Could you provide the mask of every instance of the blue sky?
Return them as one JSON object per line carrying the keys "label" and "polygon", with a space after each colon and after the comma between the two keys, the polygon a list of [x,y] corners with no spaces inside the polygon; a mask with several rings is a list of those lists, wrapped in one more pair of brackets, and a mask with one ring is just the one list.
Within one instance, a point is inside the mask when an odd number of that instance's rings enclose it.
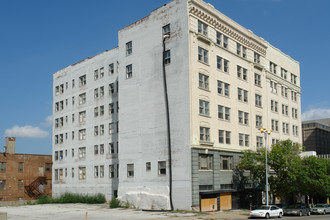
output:
{"label": "blue sky", "polygon": [[[117,1],[103,0],[0,0],[0,134],[0,152],[5,144],[4,136],[17,136],[16,153],[51,154],[51,128],[52,102],[52,76],[54,72],[81,60],[117,46],[117,30],[147,15],[153,10],[168,2],[170,0],[144,0],[140,1],[132,0]],[[266,40],[294,59],[300,62],[302,95],[302,107],[303,119],[310,119],[330,117],[330,72],[329,68],[330,58],[330,1],[326,0],[206,0],[227,16]]]}

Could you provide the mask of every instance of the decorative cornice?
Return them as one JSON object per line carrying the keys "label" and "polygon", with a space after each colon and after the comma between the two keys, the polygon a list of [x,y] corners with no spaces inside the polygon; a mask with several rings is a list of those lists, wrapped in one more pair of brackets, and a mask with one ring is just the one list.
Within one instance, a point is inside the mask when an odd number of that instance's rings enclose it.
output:
{"label": "decorative cornice", "polygon": [[266,55],[266,49],[267,47],[256,42],[254,42],[252,38],[244,36],[240,33],[227,25],[224,24],[220,19],[215,17],[204,11],[194,6],[191,6],[188,12],[197,17],[204,22],[210,24],[208,25],[212,26],[216,29],[239,42],[243,45],[244,45],[254,50],[264,56]]}

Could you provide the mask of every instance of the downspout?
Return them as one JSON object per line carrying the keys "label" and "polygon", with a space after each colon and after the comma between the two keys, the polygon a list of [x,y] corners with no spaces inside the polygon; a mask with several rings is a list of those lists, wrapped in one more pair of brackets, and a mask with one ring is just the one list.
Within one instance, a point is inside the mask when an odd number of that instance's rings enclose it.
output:
{"label": "downspout", "polygon": [[166,112],[167,132],[168,152],[169,172],[169,190],[170,206],[170,210],[173,211],[172,192],[172,162],[171,143],[170,123],[169,110],[168,98],[167,85],[166,77],[165,58],[165,42],[169,37],[169,35],[165,34],[163,37],[163,62],[162,60],[163,68],[163,74],[164,92],[165,104]]}

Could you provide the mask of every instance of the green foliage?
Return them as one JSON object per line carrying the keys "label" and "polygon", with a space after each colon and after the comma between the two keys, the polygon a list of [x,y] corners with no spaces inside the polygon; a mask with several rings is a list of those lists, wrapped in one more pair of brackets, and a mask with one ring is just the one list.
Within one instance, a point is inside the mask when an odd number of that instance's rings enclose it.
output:
{"label": "green foliage", "polygon": [[50,196],[40,196],[35,203],[40,204],[59,203],[78,203],[97,204],[101,204],[106,202],[106,200],[103,194],[98,194],[91,196],[79,194],[68,193],[64,193],[64,194],[60,196],[55,198],[51,198]]}
{"label": "green foliage", "polygon": [[[271,191],[274,195],[283,197],[298,194],[310,195],[312,197],[316,195],[325,195],[330,196],[330,160],[314,157],[302,158],[299,156],[303,148],[300,144],[295,144],[289,140],[285,140],[273,145],[270,151],[267,151],[267,163],[269,167],[268,175]],[[264,189],[265,183],[265,148],[257,150],[257,152],[249,151],[245,151],[238,168],[242,171],[249,171],[252,176],[252,180],[259,184],[261,189]]]}
{"label": "green foliage", "polygon": [[110,202],[110,208],[117,208],[121,207],[120,202],[117,198],[113,197]]}

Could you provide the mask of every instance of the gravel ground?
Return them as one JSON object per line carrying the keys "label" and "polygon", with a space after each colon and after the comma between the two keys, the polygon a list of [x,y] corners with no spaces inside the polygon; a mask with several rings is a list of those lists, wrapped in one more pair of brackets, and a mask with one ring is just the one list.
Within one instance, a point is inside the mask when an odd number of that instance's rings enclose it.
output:
{"label": "gravel ground", "polygon": [[[126,220],[130,219],[143,220],[165,219],[169,218],[181,220],[209,220],[213,219],[212,213],[187,213],[165,212],[153,212],[119,208],[117,209],[110,209],[107,204],[96,205],[80,204],[47,204],[43,205],[32,205],[16,206],[0,207],[0,212],[7,212],[7,220],[39,220],[43,219],[52,220],[65,220],[80,219],[84,220],[87,211],[87,220]],[[215,219],[221,220],[230,219],[247,219],[248,211],[222,211],[220,212],[215,212]]]}

